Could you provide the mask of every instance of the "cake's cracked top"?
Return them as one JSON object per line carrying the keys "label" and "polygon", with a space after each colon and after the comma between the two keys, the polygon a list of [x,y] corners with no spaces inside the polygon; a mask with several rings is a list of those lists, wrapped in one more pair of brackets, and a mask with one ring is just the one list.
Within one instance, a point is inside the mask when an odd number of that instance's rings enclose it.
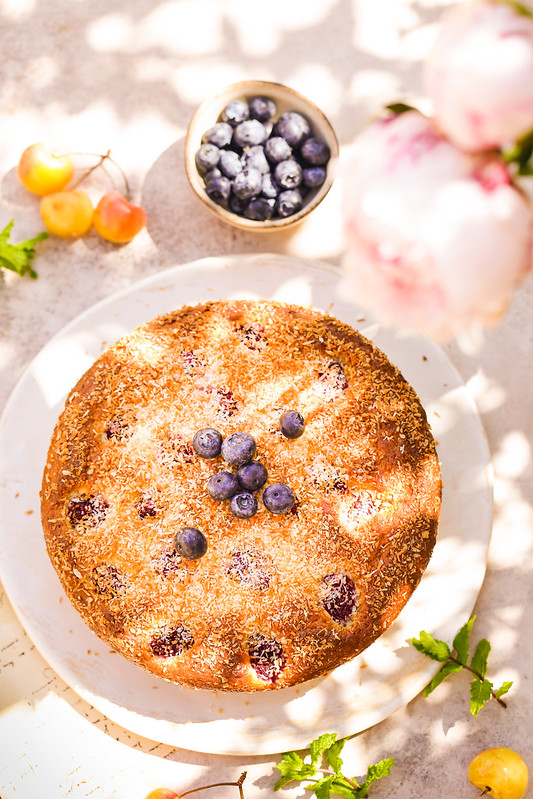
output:
{"label": "cake's cracked top", "polygon": [[[441,496],[441,477],[433,438],[418,396],[382,353],[356,331],[328,315],[292,305],[262,301],[219,301],[176,310],[136,329],[102,354],[72,390],[53,434],[42,485],[42,521],[49,555],[69,598],[88,625],[116,650],[152,673],[178,683],[217,690],[259,690],[288,686],[324,674],[359,653],[387,629],[418,584],[435,544]],[[206,488],[210,477],[223,470],[235,474],[238,468],[219,457],[198,457],[192,439],[203,427],[218,430],[224,440],[234,432],[247,432],[256,442],[255,458],[267,468],[267,483],[254,492],[258,511],[248,519],[235,516],[228,501],[213,499]],[[262,501],[262,492],[278,482],[292,490],[295,501],[287,512],[270,512]],[[183,527],[192,527],[205,537],[207,548],[193,534],[192,545],[201,553],[193,559],[183,556],[174,536]],[[281,431],[281,416],[290,409],[304,419],[303,433],[292,439]]]}

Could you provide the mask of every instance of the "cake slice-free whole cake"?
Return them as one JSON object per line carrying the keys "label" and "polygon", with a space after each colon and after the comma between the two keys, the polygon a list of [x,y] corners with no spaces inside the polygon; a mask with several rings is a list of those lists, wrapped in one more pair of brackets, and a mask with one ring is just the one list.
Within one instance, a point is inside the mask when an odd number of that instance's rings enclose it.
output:
{"label": "cake slice-free whole cake", "polygon": [[384,354],[351,327],[322,312],[283,303],[244,300],[211,302],[165,314],[129,333],[101,355],[71,391],[52,437],[42,485],[42,521],[49,556],[71,602],[96,634],[131,661],[168,681],[206,689],[248,691],[282,688],[322,675],[363,651],[390,626],[418,584],[434,548],[441,500],[441,477],[434,439],[418,396]]}

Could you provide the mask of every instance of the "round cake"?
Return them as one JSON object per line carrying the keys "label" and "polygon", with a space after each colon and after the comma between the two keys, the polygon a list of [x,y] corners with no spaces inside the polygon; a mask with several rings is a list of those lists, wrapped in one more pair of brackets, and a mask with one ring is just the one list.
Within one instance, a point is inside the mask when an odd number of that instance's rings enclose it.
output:
{"label": "round cake", "polygon": [[283,688],[323,675],[364,650],[386,630],[408,600],[425,570],[435,543],[441,499],[441,478],[435,443],[423,408],[414,390],[380,350],[351,327],[322,312],[278,302],[227,300],[180,308],[135,329],[103,353],[70,392],[51,440],[41,491],[43,527],[48,553],[69,599],[92,630],[112,648],[151,673],[175,683],[204,689],[246,691]]}

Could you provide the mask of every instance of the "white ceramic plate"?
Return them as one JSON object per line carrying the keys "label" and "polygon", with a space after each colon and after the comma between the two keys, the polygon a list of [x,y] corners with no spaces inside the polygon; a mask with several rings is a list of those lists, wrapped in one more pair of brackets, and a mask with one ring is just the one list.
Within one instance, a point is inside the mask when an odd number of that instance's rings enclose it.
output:
{"label": "white ceramic plate", "polygon": [[[403,338],[364,322],[362,313],[338,297],[339,270],[324,264],[275,255],[212,257],[159,273],[96,305],[69,324],[45,346],[22,377],[8,402],[0,424],[0,566],[3,583],[21,622],[39,650],[58,673],[78,694],[114,721],[137,734],[159,742],[203,752],[244,755],[275,753],[304,746],[323,731],[335,731],[341,736],[359,732],[379,722],[412,699],[434,675],[437,665],[417,652],[407,640],[424,629],[449,642],[470,615],[483,579],[492,518],[492,489],[489,451],[477,413],[462,381],[439,347],[422,337]],[[389,355],[421,397],[438,444],[444,482],[443,503],[438,542],[428,568],[417,590],[390,630],[360,656],[326,676],[293,688],[257,694],[217,693],[172,685],[153,677],[110,650],[86,626],[70,604],[47,557],[40,524],[39,488],[50,437],[67,392],[105,347],[132,328],[165,311],[206,299],[246,297],[274,299],[319,307],[360,329]]]}

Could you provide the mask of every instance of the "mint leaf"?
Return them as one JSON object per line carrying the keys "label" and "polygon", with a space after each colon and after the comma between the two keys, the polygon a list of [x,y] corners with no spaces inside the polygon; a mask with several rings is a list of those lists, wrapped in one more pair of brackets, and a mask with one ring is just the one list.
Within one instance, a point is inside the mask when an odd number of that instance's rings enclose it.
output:
{"label": "mint leaf", "polygon": [[309,788],[315,793],[318,799],[329,799],[331,791],[331,784],[334,780],[334,776],[328,776],[322,778],[316,782],[313,786],[306,786]]}
{"label": "mint leaf", "polygon": [[276,766],[282,773],[288,769],[291,769],[296,772],[298,771],[305,765],[304,762],[296,752],[288,752],[283,755],[283,759],[281,763]]}
{"label": "mint leaf", "polygon": [[473,671],[478,672],[483,679],[486,676],[488,656],[491,649],[490,643],[485,639],[481,639],[477,646],[471,661],[470,666]]}
{"label": "mint leaf", "polygon": [[281,772],[281,777],[274,786],[274,790],[278,790],[286,784],[294,780],[300,780],[312,777],[316,773],[316,768],[304,762],[300,756],[295,752],[283,753],[282,761],[275,766]]}
{"label": "mint leaf", "polygon": [[470,711],[473,716],[477,716],[479,712],[486,703],[492,697],[492,683],[486,679],[480,680],[475,678],[470,685]]}
{"label": "mint leaf", "polygon": [[411,641],[414,647],[423,654],[439,662],[443,662],[447,660],[451,653],[449,646],[444,642],[434,638],[431,634],[421,630],[420,635],[420,639],[413,638]]}
{"label": "mint leaf", "polygon": [[371,784],[385,776],[389,775],[394,764],[394,758],[392,757],[381,760],[378,764],[376,764],[369,766],[365,781],[356,795],[358,797],[365,797],[367,794]]}
{"label": "mint leaf", "polygon": [[457,659],[464,663],[466,663],[468,659],[470,638],[471,631],[476,617],[474,615],[458,632],[453,641],[453,647],[457,654]]}
{"label": "mint leaf", "polygon": [[491,696],[505,709],[506,703],[500,698],[512,687],[512,682],[505,682],[496,692],[490,681],[486,679],[488,663],[488,657],[491,650],[491,644],[485,639],[479,640],[469,665],[468,661],[471,631],[476,618],[474,615],[457,633],[453,641],[454,655],[446,643],[435,638],[430,634],[424,631],[420,632],[420,639],[410,639],[417,650],[431,658],[443,663],[442,667],[424,689],[423,694],[426,697],[452,673],[466,669],[472,673],[475,678],[470,687],[470,711],[475,717]]}
{"label": "mint leaf", "polygon": [[343,763],[342,759],[340,757],[340,753],[347,739],[341,739],[334,742],[326,752],[326,757],[327,761],[334,771],[338,773],[341,771]]}
{"label": "mint leaf", "polygon": [[[306,762],[295,752],[284,753],[281,762],[275,766],[281,773],[281,777],[274,786],[274,790],[278,790],[290,781],[311,779],[319,769],[321,759],[325,754],[336,773],[342,765],[339,754],[345,744],[345,739],[337,740],[337,733],[325,733],[312,741],[309,747],[311,762]],[[333,763],[329,760],[330,750]]]}
{"label": "mint leaf", "polygon": [[294,778],[296,777],[286,775],[277,780],[274,786],[274,791],[277,791],[284,787],[287,784],[297,778]]}
{"label": "mint leaf", "polygon": [[509,691],[512,685],[512,681],[506,681],[496,690],[495,695],[495,699],[499,699]]}
{"label": "mint leaf", "polygon": [[330,748],[335,742],[337,737],[337,733],[326,733],[311,742],[310,747],[311,764],[316,768],[324,752]]}
{"label": "mint leaf", "polygon": [[[311,763],[304,760],[295,752],[288,752],[283,754],[282,761],[275,766],[281,773],[281,778],[275,783],[274,790],[277,791],[292,780],[309,781],[305,786],[307,790],[314,792],[318,799],[328,799],[332,793],[351,799],[358,799],[367,795],[370,786],[373,782],[390,773],[394,762],[393,758],[384,759],[380,763],[369,766],[364,784],[360,786],[354,778],[349,778],[341,773],[342,761],[340,757],[340,753],[347,739],[337,740],[337,734],[327,733],[314,740],[309,745]],[[332,770],[322,767],[325,758]]]}
{"label": "mint leaf", "polygon": [[35,237],[31,239],[15,244],[9,241],[10,236],[14,225],[14,220],[11,220],[5,228],[0,233],[0,266],[11,270],[23,277],[26,273],[33,279],[37,278],[37,274],[32,267],[31,264],[35,254],[35,245],[48,237],[49,233],[41,232]]}
{"label": "mint leaf", "polygon": [[339,773],[334,778],[334,779],[331,785],[331,793],[340,795],[346,797],[349,799],[354,799],[354,797],[359,797],[358,783],[353,778],[349,780]]}
{"label": "mint leaf", "polygon": [[423,690],[423,696],[426,697],[431,693],[451,674],[459,671],[464,667],[460,664],[452,661],[447,661]]}

